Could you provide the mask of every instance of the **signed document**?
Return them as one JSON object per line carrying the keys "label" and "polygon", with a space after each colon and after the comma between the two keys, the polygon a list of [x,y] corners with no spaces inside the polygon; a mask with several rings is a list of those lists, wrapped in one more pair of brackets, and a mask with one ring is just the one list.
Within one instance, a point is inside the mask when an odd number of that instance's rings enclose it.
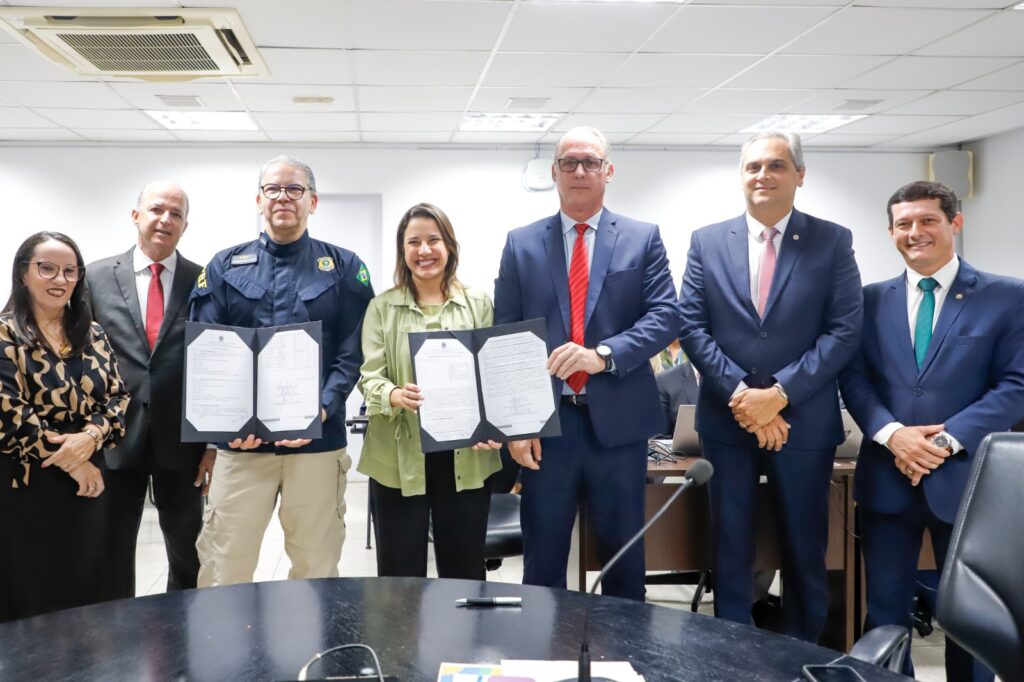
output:
{"label": "signed document", "polygon": [[227,441],[252,434],[264,440],[319,438],[321,434],[320,403],[321,375],[321,327],[319,322],[255,329],[186,322],[186,335],[184,404],[181,437],[183,442],[200,442]]}
{"label": "signed document", "polygon": [[409,333],[410,350],[413,357],[415,382],[422,389],[424,400],[419,410],[420,435],[424,453],[465,447],[488,439],[503,442],[525,438],[558,436],[560,428],[551,380],[546,368],[548,353],[544,320],[528,321],[473,330]]}

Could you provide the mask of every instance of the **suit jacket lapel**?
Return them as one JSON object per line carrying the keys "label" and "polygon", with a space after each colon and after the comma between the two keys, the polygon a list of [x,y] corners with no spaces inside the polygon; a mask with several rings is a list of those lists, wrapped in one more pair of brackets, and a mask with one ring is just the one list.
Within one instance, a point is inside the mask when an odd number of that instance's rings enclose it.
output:
{"label": "suit jacket lapel", "polygon": [[141,305],[138,296],[133,265],[134,247],[119,258],[113,269],[114,276],[119,286],[127,311],[147,352],[149,348],[141,312]]}
{"label": "suit jacket lapel", "polygon": [[568,287],[568,273],[565,260],[566,259],[560,214],[556,214],[548,222],[548,232],[544,244],[553,286],[559,305],[567,340],[571,332],[570,327],[570,307]]}
{"label": "suit jacket lapel", "polygon": [[961,259],[959,271],[952,285],[945,298],[933,331],[932,336],[920,374],[927,372],[939,349],[972,294],[978,278],[975,270]]}
{"label": "suit jacket lapel", "polygon": [[729,274],[739,299],[752,317],[757,318],[757,312],[750,295],[750,278],[748,236],[745,214],[733,220],[728,233],[726,246],[730,261]]}
{"label": "suit jacket lapel", "polygon": [[186,262],[179,252],[174,273],[170,294],[165,307],[164,321],[153,349],[154,354],[159,347],[170,326],[166,322],[175,318],[182,307],[188,299],[195,281],[185,273],[187,260]]}
{"label": "suit jacket lapel", "polygon": [[617,226],[617,216],[606,209],[602,213],[595,236],[593,255],[590,266],[589,279],[585,312],[585,325],[588,324],[602,290],[605,278],[609,268],[611,258],[619,233]]}
{"label": "suit jacket lapel", "polygon": [[888,312],[888,317],[892,327],[891,338],[895,340],[897,357],[896,365],[911,383],[916,383],[916,362],[908,319],[906,279],[905,274],[891,281],[889,286],[884,295],[882,305]]}
{"label": "suit jacket lapel", "polygon": [[779,298],[799,259],[807,243],[814,237],[804,215],[793,208],[787,228],[783,236],[779,251],[779,255],[764,313],[765,319],[770,313],[775,303]]}

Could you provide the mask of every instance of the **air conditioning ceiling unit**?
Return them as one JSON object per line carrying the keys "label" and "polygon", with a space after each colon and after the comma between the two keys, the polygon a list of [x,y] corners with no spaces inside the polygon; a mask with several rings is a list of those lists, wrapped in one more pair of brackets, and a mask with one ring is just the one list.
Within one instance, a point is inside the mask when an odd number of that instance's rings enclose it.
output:
{"label": "air conditioning ceiling unit", "polygon": [[0,9],[0,26],[52,61],[83,75],[125,77],[156,81],[176,81],[210,77],[261,77],[269,73],[237,12],[233,9],[9,7]]}

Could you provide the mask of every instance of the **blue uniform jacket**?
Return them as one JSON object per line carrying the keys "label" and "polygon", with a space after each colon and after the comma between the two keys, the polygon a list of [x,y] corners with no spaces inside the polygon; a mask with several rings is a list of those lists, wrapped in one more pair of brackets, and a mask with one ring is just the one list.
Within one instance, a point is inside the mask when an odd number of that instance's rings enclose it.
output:
{"label": "blue uniform jacket", "polygon": [[361,342],[362,319],[373,293],[367,269],[358,256],[348,250],[311,238],[307,231],[294,243],[277,244],[264,233],[256,240],[221,251],[213,258],[200,275],[190,299],[192,321],[244,327],[266,327],[321,320],[323,338],[322,351],[323,383],[321,403],[327,414],[322,437],[301,448],[278,448],[265,444],[255,451],[289,454],[335,450],[346,446],[345,401],[357,382],[362,361]]}

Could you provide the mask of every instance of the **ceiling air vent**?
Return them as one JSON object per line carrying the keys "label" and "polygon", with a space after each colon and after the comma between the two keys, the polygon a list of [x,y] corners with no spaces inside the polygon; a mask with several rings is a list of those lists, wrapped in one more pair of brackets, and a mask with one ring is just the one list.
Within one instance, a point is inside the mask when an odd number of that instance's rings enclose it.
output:
{"label": "ceiling air vent", "polygon": [[12,7],[0,9],[0,26],[48,58],[82,75],[131,77],[147,80],[188,80],[206,77],[251,77],[267,75],[267,70],[236,11],[229,9],[212,9],[42,8]]}
{"label": "ceiling air vent", "polygon": [[860,111],[877,106],[884,101],[880,99],[849,99],[828,109],[828,111]]}

